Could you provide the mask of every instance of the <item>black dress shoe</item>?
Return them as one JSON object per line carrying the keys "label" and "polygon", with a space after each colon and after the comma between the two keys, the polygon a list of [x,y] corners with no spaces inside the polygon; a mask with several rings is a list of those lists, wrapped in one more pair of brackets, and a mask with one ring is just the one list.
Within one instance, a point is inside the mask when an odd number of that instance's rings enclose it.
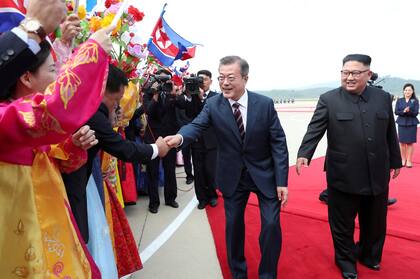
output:
{"label": "black dress shoe", "polygon": [[395,204],[397,201],[397,199],[395,198],[389,198],[387,204],[389,206]]}
{"label": "black dress shoe", "polygon": [[360,263],[368,268],[373,270],[378,271],[380,270],[380,264],[373,264],[375,265],[368,264],[364,262],[359,260]]}
{"label": "black dress shoe", "polygon": [[179,206],[179,205],[176,201],[172,201],[170,202],[166,202],[165,205],[175,208],[178,208]]}
{"label": "black dress shoe", "polygon": [[194,182],[194,179],[189,177],[189,178],[186,179],[186,184],[190,184]]}
{"label": "black dress shoe", "polygon": [[358,278],[357,273],[349,272],[342,272],[342,274],[343,278],[348,279],[356,279]]}
{"label": "black dress shoe", "polygon": [[205,208],[207,204],[208,203],[204,201],[200,201],[198,205],[197,206],[198,209],[201,210]]}
{"label": "black dress shoe", "polygon": [[217,198],[212,198],[214,199],[211,199],[209,203],[211,207],[216,207],[218,203]]}
{"label": "black dress shoe", "polygon": [[149,207],[149,212],[153,213],[154,214],[158,213],[158,208],[156,207]]}

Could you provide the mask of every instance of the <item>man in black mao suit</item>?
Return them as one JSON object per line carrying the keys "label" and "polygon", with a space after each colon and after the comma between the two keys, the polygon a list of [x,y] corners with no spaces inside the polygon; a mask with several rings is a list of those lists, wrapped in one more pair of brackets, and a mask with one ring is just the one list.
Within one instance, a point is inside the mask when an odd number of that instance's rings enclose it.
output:
{"label": "man in black mao suit", "polygon": [[211,125],[217,138],[218,154],[216,172],[216,183],[223,194],[226,218],[226,233],[227,255],[230,269],[233,278],[247,278],[247,267],[244,255],[244,243],[245,235],[244,212],[251,191],[258,195],[262,227],[260,235],[260,250],[262,255],[259,267],[259,278],[277,278],[277,267],[281,249],[282,238],[279,220],[280,206],[286,204],[288,192],[287,186],[288,174],[288,154],[285,135],[281,126],[272,100],[264,96],[246,90],[245,86],[248,79],[249,65],[245,60],[237,56],[227,56],[220,60],[218,81],[223,94],[208,99],[201,112],[191,123],[181,128],[177,135],[166,137],[165,141],[172,147],[190,144],[204,132]]}
{"label": "man in black mao suit", "polygon": [[[370,65],[371,59],[368,55],[352,54],[344,57],[341,73],[341,86],[320,96],[317,106],[299,150],[296,166],[297,173],[300,174],[302,165],[308,165],[321,138],[327,130],[328,145],[325,165],[327,178],[328,196],[328,208],[329,220],[335,251],[335,262],[342,272],[343,278],[357,278],[356,260],[375,270],[379,270],[386,231],[386,225],[388,190],[391,168],[393,172],[393,178],[397,177],[402,164],[392,109],[392,100],[390,94],[375,87],[367,86],[367,82],[371,76]],[[360,240],[356,245],[353,240],[354,228],[354,220],[358,213],[360,228]]]}

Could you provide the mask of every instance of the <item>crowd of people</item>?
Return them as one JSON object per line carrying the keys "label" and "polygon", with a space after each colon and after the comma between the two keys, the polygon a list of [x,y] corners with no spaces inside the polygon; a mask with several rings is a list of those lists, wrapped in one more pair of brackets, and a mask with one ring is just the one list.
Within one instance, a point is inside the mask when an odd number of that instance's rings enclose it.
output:
{"label": "crowd of people", "polygon": [[[193,183],[200,210],[218,205],[217,187],[223,195],[226,218],[226,238],[228,261],[233,278],[247,278],[247,267],[244,255],[245,226],[244,214],[250,192],[257,193],[261,217],[259,278],[277,278],[277,269],[282,243],[279,211],[288,203],[288,151],[285,136],[272,99],[246,89],[249,71],[248,62],[239,56],[226,56],[220,60],[218,78],[221,94],[211,91],[212,73],[204,69],[184,81],[164,67],[147,78],[141,88],[139,101],[128,109],[123,105],[130,82],[123,71],[108,61],[112,45],[109,34],[114,28],[106,27],[97,31],[84,43],[73,49],[71,42],[81,28],[76,15],[66,15],[64,3],[58,0],[30,0],[26,16],[20,25],[0,36],[0,209],[0,271],[26,278],[43,278],[52,276],[74,278],[101,278],[101,273],[115,279],[143,268],[123,207],[127,204],[135,203],[138,190],[149,196],[149,213],[157,214],[160,206],[159,185],[164,185],[164,205],[178,209],[176,168],[177,152],[183,151],[187,185]],[[389,179],[398,177],[401,167],[413,168],[413,145],[416,141],[419,105],[413,84],[404,85],[404,95],[395,105],[398,128],[397,136],[390,95],[382,90],[366,85],[371,75],[369,55],[353,54],[344,57],[341,75],[341,86],[321,96],[298,153],[296,169],[299,175],[303,166],[308,166],[320,139],[328,131],[328,145],[325,166],[327,182],[329,220],[335,249],[335,261],[344,278],[357,278],[357,262],[379,271],[385,238]],[[45,38],[60,24],[64,25],[62,37],[53,42]],[[356,214],[361,228],[360,242],[354,244],[353,237]]]}

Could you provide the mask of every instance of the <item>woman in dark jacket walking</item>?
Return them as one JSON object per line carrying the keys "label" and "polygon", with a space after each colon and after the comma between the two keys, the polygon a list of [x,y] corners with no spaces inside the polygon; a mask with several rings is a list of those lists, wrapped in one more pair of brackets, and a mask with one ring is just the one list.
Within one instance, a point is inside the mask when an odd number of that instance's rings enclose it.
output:
{"label": "woman in dark jacket walking", "polygon": [[395,108],[395,114],[398,115],[396,122],[398,125],[398,131],[401,153],[403,166],[410,168],[412,167],[412,159],[414,148],[412,144],[416,142],[417,136],[417,125],[420,121],[416,118],[419,112],[419,102],[415,94],[415,90],[413,84],[408,83],[403,86],[403,98],[398,98]]}

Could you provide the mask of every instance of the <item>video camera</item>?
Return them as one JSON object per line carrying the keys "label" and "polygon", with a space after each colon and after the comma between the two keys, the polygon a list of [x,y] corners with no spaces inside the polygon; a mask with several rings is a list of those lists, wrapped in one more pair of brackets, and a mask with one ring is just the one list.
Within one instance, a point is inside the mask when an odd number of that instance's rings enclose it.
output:
{"label": "video camera", "polygon": [[372,75],[370,79],[367,83],[368,83],[368,86],[375,87],[381,89],[383,89],[383,86],[377,84],[383,81],[383,79],[382,79],[378,81],[377,82],[378,77],[379,77],[377,73],[373,72],[372,71]]}
{"label": "video camera", "polygon": [[191,74],[190,77],[185,77],[184,76],[183,81],[185,85],[186,92],[192,95],[198,95],[199,93],[199,89],[203,84],[203,78],[199,76],[195,76],[194,74]]}
{"label": "video camera", "polygon": [[161,75],[151,75],[149,79],[148,83],[151,87],[156,81],[159,85],[156,91],[159,92],[165,92],[169,93],[172,92],[173,88],[173,83],[171,82],[167,82],[171,80],[171,76],[169,75],[165,75],[159,74]]}

